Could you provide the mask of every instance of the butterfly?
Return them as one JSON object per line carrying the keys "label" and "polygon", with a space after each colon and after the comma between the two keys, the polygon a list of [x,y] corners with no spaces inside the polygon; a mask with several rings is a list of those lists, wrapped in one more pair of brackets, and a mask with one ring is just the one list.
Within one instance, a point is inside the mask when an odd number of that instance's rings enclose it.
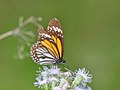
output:
{"label": "butterfly", "polygon": [[43,27],[38,30],[38,39],[37,43],[33,44],[30,51],[31,55],[32,58],[34,62],[41,65],[56,64],[65,63],[65,60],[63,60],[64,46],[63,31],[62,31],[60,23],[58,19],[54,18],[49,22],[47,29],[44,29]]}

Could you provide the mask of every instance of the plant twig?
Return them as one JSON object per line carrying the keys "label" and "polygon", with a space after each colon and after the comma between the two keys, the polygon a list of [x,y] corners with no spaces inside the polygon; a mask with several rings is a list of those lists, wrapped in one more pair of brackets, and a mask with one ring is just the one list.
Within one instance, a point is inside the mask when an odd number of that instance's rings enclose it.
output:
{"label": "plant twig", "polygon": [[38,23],[43,20],[39,17],[34,17],[32,16],[27,19],[28,20],[23,21],[24,18],[22,17],[19,18],[19,22],[17,27],[14,29],[0,35],[0,40],[1,40],[10,36],[14,35],[18,35],[24,26],[25,26],[30,23],[31,23],[36,26],[39,27],[40,27],[42,26]]}
{"label": "plant twig", "polygon": [[5,33],[4,32],[1,36],[0,34],[0,40],[1,40],[12,35],[13,35],[13,31],[9,31]]}

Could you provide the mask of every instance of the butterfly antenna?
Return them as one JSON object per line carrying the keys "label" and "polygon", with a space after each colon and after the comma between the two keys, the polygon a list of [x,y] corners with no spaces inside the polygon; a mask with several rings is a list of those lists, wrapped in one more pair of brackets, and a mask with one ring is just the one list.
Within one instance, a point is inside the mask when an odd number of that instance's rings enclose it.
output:
{"label": "butterfly antenna", "polygon": [[64,71],[69,70],[69,66],[68,63],[62,64],[63,67],[62,68]]}
{"label": "butterfly antenna", "polygon": [[70,69],[68,62],[66,62],[66,68],[69,69]]}

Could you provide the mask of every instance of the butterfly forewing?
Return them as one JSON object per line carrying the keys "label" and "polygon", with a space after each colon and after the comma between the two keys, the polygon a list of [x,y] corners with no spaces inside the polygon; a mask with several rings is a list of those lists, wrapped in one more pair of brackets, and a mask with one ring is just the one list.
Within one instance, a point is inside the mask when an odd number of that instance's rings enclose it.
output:
{"label": "butterfly forewing", "polygon": [[51,51],[55,58],[59,58],[59,54],[57,48],[57,47],[53,39],[52,40],[52,36],[46,31],[48,30],[39,30],[40,36],[39,40],[41,44],[49,50]]}
{"label": "butterfly forewing", "polygon": [[39,64],[51,64],[56,63],[59,61],[57,60],[62,60],[63,56],[63,30],[62,32],[61,27],[59,21],[56,18],[52,19],[49,23],[48,28],[45,30],[44,28],[40,28],[38,31],[39,35],[37,43],[32,46],[31,49],[31,55],[34,61]]}
{"label": "butterfly forewing", "polygon": [[59,53],[60,56],[58,57],[62,58],[63,57],[64,47],[63,34],[63,30],[62,32],[61,26],[59,22],[55,17],[54,19],[52,19],[49,23],[47,30],[48,30],[48,34],[49,32],[51,36],[57,46]]}

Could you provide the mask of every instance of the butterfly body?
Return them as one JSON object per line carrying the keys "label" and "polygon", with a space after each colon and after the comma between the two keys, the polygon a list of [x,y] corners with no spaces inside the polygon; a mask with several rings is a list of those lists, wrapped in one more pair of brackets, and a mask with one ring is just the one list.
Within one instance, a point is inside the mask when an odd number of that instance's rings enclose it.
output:
{"label": "butterfly body", "polygon": [[48,27],[47,29],[41,28],[38,30],[38,37],[39,35],[37,43],[33,44],[33,47],[32,45],[30,52],[31,50],[31,56],[34,62],[36,62],[38,64],[56,64],[65,63],[64,59],[63,61],[64,45],[63,36],[63,32],[61,28],[61,26],[59,22],[56,18],[53,18],[49,23]]}

